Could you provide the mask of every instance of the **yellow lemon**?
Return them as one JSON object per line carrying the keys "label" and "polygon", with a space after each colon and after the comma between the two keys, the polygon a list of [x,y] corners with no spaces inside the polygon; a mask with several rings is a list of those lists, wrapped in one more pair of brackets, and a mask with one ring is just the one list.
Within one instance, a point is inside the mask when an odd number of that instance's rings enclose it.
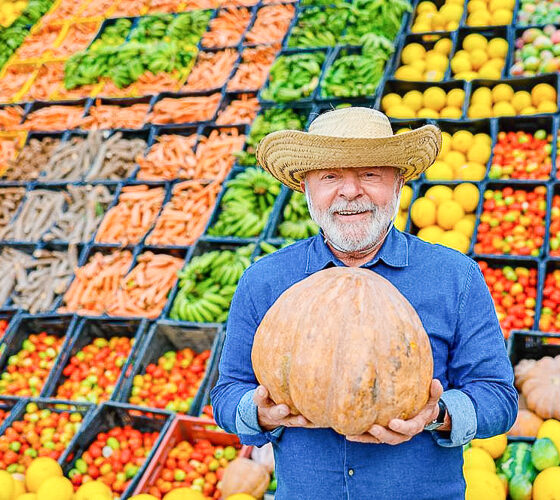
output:
{"label": "yellow lemon", "polygon": [[454,88],[449,91],[447,95],[447,105],[452,107],[461,108],[463,105],[465,94],[464,90],[459,88]]}
{"label": "yellow lemon", "polygon": [[481,142],[484,144],[488,144],[486,145],[491,146],[492,141],[491,137],[487,134],[483,133],[478,133],[473,136],[473,140],[475,144]]}
{"label": "yellow lemon", "polygon": [[444,72],[443,72],[439,70],[427,70],[424,76],[424,81],[431,82],[438,82],[443,80],[444,76]]}
{"label": "yellow lemon", "polygon": [[442,131],[441,133],[442,143],[440,151],[438,155],[438,159],[441,158],[445,157],[446,154],[450,151],[451,145],[452,137],[448,132]]}
{"label": "yellow lemon", "polygon": [[538,109],[533,106],[529,106],[521,110],[520,114],[523,115],[529,115],[536,114]]}
{"label": "yellow lemon", "polygon": [[14,489],[13,498],[17,500],[17,497],[26,493],[25,484],[25,478],[23,475],[19,474],[17,476],[13,474],[14,482]]}
{"label": "yellow lemon", "polygon": [[435,161],[425,172],[426,180],[453,180],[454,175],[452,167],[446,163],[442,161]]}
{"label": "yellow lemon", "polygon": [[205,500],[206,497],[201,493],[196,490],[189,488],[178,488],[166,494],[163,498],[163,500]]}
{"label": "yellow lemon", "polygon": [[461,49],[454,54],[454,57],[459,57],[459,58],[463,57],[469,60],[470,60],[470,54],[467,50]]}
{"label": "yellow lemon", "polygon": [[404,47],[401,54],[401,59],[404,64],[410,64],[419,59],[424,59],[426,55],[426,50],[421,44],[417,43],[410,43]]}
{"label": "yellow lemon", "polygon": [[427,227],[436,223],[436,213],[437,207],[433,201],[424,197],[420,197],[411,204],[410,215],[412,222],[419,228]]}
{"label": "yellow lemon", "polygon": [[469,469],[464,471],[466,485],[465,500],[506,500],[506,492],[501,481],[497,475],[493,472],[477,469]]}
{"label": "yellow lemon", "polygon": [[383,110],[386,110],[394,106],[402,104],[402,100],[401,96],[395,93],[388,93],[382,98],[381,105]]}
{"label": "yellow lemon", "polygon": [[478,10],[486,10],[486,4],[487,3],[482,0],[470,0],[467,5],[467,10],[469,14]]}
{"label": "yellow lemon", "polygon": [[454,31],[458,29],[459,27],[459,22],[455,21],[450,21],[446,24],[445,29],[447,31]]}
{"label": "yellow lemon", "polygon": [[526,91],[516,91],[511,103],[514,108],[518,113],[525,108],[531,105],[532,102],[530,93]]}
{"label": "yellow lemon", "polygon": [[[152,496],[154,495],[146,494],[138,494],[140,495],[135,495],[131,497],[129,497],[129,500],[158,500],[157,497]],[[229,499],[232,498],[231,496],[227,498]],[[253,498],[255,497],[250,497]]]}
{"label": "yellow lemon", "polygon": [[472,104],[468,109],[467,113],[468,117],[473,119],[484,118],[491,116],[492,111],[488,109],[488,107],[482,104]]}
{"label": "yellow lemon", "polygon": [[430,1],[423,1],[418,4],[417,9],[417,13],[430,12],[435,12],[438,10],[437,9],[434,3]]}
{"label": "yellow lemon", "polygon": [[467,153],[467,157],[468,161],[473,162],[479,163],[485,165],[488,161],[490,157],[491,153],[491,145],[487,144],[480,143],[469,149]]}
{"label": "yellow lemon", "polygon": [[438,207],[443,201],[452,200],[453,198],[453,190],[449,186],[441,185],[437,185],[429,188],[426,192],[424,196],[427,198],[432,200]]}
{"label": "yellow lemon", "polygon": [[505,63],[505,59],[498,57],[494,57],[496,58],[490,58],[488,61],[483,67],[488,65],[501,72]]}
{"label": "yellow lemon", "polygon": [[544,83],[540,83],[531,88],[531,93],[533,105],[538,107],[539,104],[544,101],[551,101],[555,102],[557,97],[555,89],[551,85]]}
{"label": "yellow lemon", "polygon": [[433,52],[426,55],[426,66],[427,70],[437,70],[442,72],[446,71],[449,61],[446,55],[442,54],[438,52]]}
{"label": "yellow lemon", "polygon": [[54,460],[48,457],[40,457],[33,460],[27,470],[25,476],[25,482],[27,490],[30,492],[36,493],[43,482],[52,477],[62,477],[63,475],[60,465]]}
{"label": "yellow lemon", "polygon": [[420,229],[417,234],[417,237],[427,242],[432,243],[436,243],[439,238],[440,238],[444,231],[438,225],[433,225]]}
{"label": "yellow lemon", "polygon": [[538,474],[533,483],[532,499],[537,500],[560,500],[560,490],[558,486],[560,483],[560,467],[554,466],[545,469]]}
{"label": "yellow lemon", "polygon": [[2,470],[0,473],[0,500],[11,500],[14,493],[15,487],[14,482],[15,482],[12,476],[9,472]]}
{"label": "yellow lemon", "polygon": [[440,117],[442,118],[453,119],[460,119],[462,115],[462,110],[456,107],[452,106],[445,106],[440,112]]}
{"label": "yellow lemon", "polygon": [[37,500],[37,495],[34,493],[25,493],[21,495],[18,495],[20,496],[14,498],[14,500]]}
{"label": "yellow lemon", "polygon": [[500,79],[501,75],[501,70],[496,68],[492,63],[488,62],[481,67],[478,71],[477,78],[486,79],[494,79],[492,80]]}
{"label": "yellow lemon", "polygon": [[424,107],[432,109],[438,111],[442,109],[446,104],[446,93],[442,88],[438,87],[430,87],[424,91],[423,96]]}
{"label": "yellow lemon", "polygon": [[85,483],[80,486],[75,495],[73,500],[104,500],[102,499],[113,500],[113,494],[110,488],[104,483],[100,481],[96,480],[94,481],[90,481]]}
{"label": "yellow lemon", "polygon": [[438,13],[434,14],[432,18],[432,31],[444,31],[447,20],[439,11]]}
{"label": "yellow lemon", "polygon": [[446,38],[444,37],[437,41],[434,45],[433,50],[447,56],[450,52],[452,48],[452,42],[450,38]]}
{"label": "yellow lemon", "polygon": [[474,231],[475,222],[470,219],[464,217],[454,225],[453,230],[465,235],[469,240],[472,236]]}
{"label": "yellow lemon", "polygon": [[457,179],[468,181],[479,181],[483,180],[486,174],[486,168],[485,166],[475,162],[467,162],[459,167],[455,172],[455,175]]}
{"label": "yellow lemon", "polygon": [[505,39],[501,38],[493,38],[488,42],[487,51],[489,58],[499,58],[504,59],[507,55],[509,47],[508,43]]}
{"label": "yellow lemon", "polygon": [[50,477],[42,483],[37,492],[37,500],[71,500],[74,493],[74,489],[72,484],[66,477]]}
{"label": "yellow lemon", "polygon": [[452,21],[460,22],[463,12],[463,6],[456,4],[451,4],[447,3],[441,7],[440,12],[443,16],[447,22]]}
{"label": "yellow lemon", "polygon": [[501,101],[494,104],[493,108],[493,117],[508,116],[512,116],[516,115],[516,111],[514,107],[508,102]]}
{"label": "yellow lemon", "polygon": [[406,210],[409,208],[411,201],[413,193],[413,192],[412,188],[408,185],[405,184],[402,188],[401,192],[400,203],[399,205],[401,210]]}
{"label": "yellow lemon", "polygon": [[417,116],[419,118],[432,118],[436,119],[440,117],[438,111],[436,111],[430,108],[422,108],[422,109],[418,111]]}
{"label": "yellow lemon", "polygon": [[514,10],[513,9],[515,3],[515,0],[490,0],[489,7],[490,11],[493,12],[500,9],[510,10]]}
{"label": "yellow lemon", "polygon": [[497,26],[510,24],[512,20],[512,11],[508,9],[499,9],[493,12],[491,19],[492,19],[492,24]]}
{"label": "yellow lemon", "polygon": [[485,450],[481,448],[477,447],[471,447],[463,452],[464,463],[463,468],[465,471],[469,469],[480,469],[488,471],[494,473],[496,469],[494,461],[491,455]]}
{"label": "yellow lemon", "polygon": [[470,214],[466,214],[464,218],[462,219],[472,222],[474,228],[474,224],[476,223],[476,214],[472,214],[472,213]]}
{"label": "yellow lemon", "polygon": [[477,208],[480,196],[479,190],[474,184],[468,183],[462,183],[453,188],[453,199],[459,203],[462,207],[465,212],[473,212]]}
{"label": "yellow lemon", "polygon": [[412,110],[417,111],[422,108],[423,100],[423,96],[421,92],[416,90],[411,90],[404,95],[402,99],[402,105],[406,106]]}
{"label": "yellow lemon", "polygon": [[482,35],[478,33],[471,33],[464,38],[463,43],[463,49],[471,53],[476,50],[483,50],[485,51],[488,44],[488,40]]}
{"label": "yellow lemon", "polygon": [[386,115],[393,118],[401,118],[399,119],[414,118],[417,114],[411,109],[406,106],[402,105],[396,105],[386,110]]}
{"label": "yellow lemon", "polygon": [[537,434],[537,438],[548,438],[552,440],[556,448],[560,451],[560,421],[553,419],[548,419],[543,422],[539,428]]}
{"label": "yellow lemon", "polygon": [[226,498],[226,500],[255,500],[257,499],[253,496],[245,493],[240,493],[232,495],[231,495]]}
{"label": "yellow lemon", "polygon": [[419,73],[422,74],[425,72],[426,68],[426,61],[423,59],[419,59],[417,60],[412,62],[409,66],[411,67]]}
{"label": "yellow lemon", "polygon": [[413,129],[405,127],[404,127],[397,130],[396,134],[401,134],[407,132],[409,132]]}
{"label": "yellow lemon", "polygon": [[491,91],[492,95],[493,102],[496,103],[503,101],[510,103],[514,96],[514,92],[513,88],[509,85],[504,83],[502,83],[493,87]]}
{"label": "yellow lemon", "polygon": [[431,31],[431,25],[426,23],[423,23],[415,22],[411,29],[412,34],[413,33],[423,33]]}
{"label": "yellow lemon", "polygon": [[480,104],[486,106],[492,106],[492,92],[489,88],[485,87],[479,87],[472,93],[471,98],[471,104]]}
{"label": "yellow lemon", "polygon": [[464,154],[459,151],[452,150],[444,157],[444,161],[454,170],[458,168],[466,162],[466,158]]}
{"label": "yellow lemon", "polygon": [[460,57],[456,56],[451,59],[451,68],[454,74],[458,74],[470,71],[472,70],[472,65],[470,60],[466,57]]}
{"label": "yellow lemon", "polygon": [[470,58],[473,69],[477,70],[481,68],[488,60],[488,57],[486,51],[482,49],[476,49],[471,52],[471,58]]}
{"label": "yellow lemon", "polygon": [[437,221],[438,225],[444,229],[452,229],[455,224],[465,215],[463,209],[459,203],[453,200],[444,200],[437,208]]}
{"label": "yellow lemon", "polygon": [[436,242],[442,245],[456,250],[466,254],[468,252],[470,245],[470,239],[462,233],[454,230],[448,230],[441,235]]}
{"label": "yellow lemon", "polygon": [[463,72],[456,75],[455,74],[455,79],[469,81],[479,77],[478,73],[474,71],[469,71],[467,72]]}
{"label": "yellow lemon", "polygon": [[557,106],[555,102],[549,101],[542,101],[537,107],[538,114],[539,113],[553,113],[557,111]]}
{"label": "yellow lemon", "polygon": [[488,26],[492,21],[491,15],[488,11],[484,10],[477,10],[469,15],[467,19],[467,26],[477,27]]}
{"label": "yellow lemon", "polygon": [[453,134],[452,139],[452,148],[457,151],[465,153],[470,149],[473,143],[473,135],[470,131],[466,130],[459,130]]}
{"label": "yellow lemon", "polygon": [[422,72],[418,71],[417,69],[410,65],[405,65],[398,68],[395,72],[394,76],[396,79],[408,81],[422,81],[423,77]]}
{"label": "yellow lemon", "polygon": [[397,229],[401,231],[405,231],[407,220],[407,213],[405,212],[400,211],[395,218],[394,225]]}
{"label": "yellow lemon", "polygon": [[501,434],[485,439],[473,439],[471,442],[471,446],[481,448],[487,451],[493,459],[499,458],[504,452],[507,446],[507,434]]}

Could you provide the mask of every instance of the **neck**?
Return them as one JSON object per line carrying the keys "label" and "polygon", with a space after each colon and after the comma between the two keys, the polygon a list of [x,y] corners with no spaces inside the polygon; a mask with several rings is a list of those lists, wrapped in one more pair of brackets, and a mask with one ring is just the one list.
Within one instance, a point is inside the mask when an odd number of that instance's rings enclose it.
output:
{"label": "neck", "polygon": [[351,252],[346,252],[335,248],[331,242],[325,237],[324,238],[327,245],[335,256],[348,267],[358,267],[368,262],[377,254],[392,226],[392,223],[382,237],[374,244],[366,248]]}

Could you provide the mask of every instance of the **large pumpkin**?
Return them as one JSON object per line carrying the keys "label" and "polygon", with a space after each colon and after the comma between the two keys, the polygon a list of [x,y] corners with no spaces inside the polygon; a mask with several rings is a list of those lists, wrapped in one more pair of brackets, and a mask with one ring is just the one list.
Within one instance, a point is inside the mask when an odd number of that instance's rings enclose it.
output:
{"label": "large pumpkin", "polygon": [[362,268],[334,267],[317,272],[286,290],[269,309],[257,330],[252,350],[252,363],[258,381],[268,389],[275,404],[287,403],[294,414],[301,414],[318,427],[330,427],[343,435],[354,435],[364,433],[375,423],[386,426],[392,418],[412,418],[427,403],[433,372],[433,361],[429,339],[415,310],[397,289],[388,281],[374,272]]}

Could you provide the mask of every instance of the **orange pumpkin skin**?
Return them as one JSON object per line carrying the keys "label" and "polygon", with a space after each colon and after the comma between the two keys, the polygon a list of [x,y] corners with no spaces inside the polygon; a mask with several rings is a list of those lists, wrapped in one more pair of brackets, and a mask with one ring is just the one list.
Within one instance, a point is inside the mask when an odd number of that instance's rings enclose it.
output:
{"label": "orange pumpkin skin", "polygon": [[342,435],[364,434],[374,424],[387,425],[392,418],[408,419],[418,414],[428,400],[433,371],[433,360],[429,339],[414,308],[388,280],[369,270],[349,267],[336,267],[320,271],[297,283],[283,293],[267,312],[256,332],[252,350],[252,363],[257,380],[268,389],[272,400],[277,404],[286,403],[294,414],[301,414],[318,427],[330,427]]}
{"label": "orange pumpkin skin", "polygon": [[515,436],[532,437],[536,437],[539,429],[543,422],[541,418],[529,410],[525,409],[519,409],[517,417],[515,422],[511,429],[508,431],[508,435]]}
{"label": "orange pumpkin skin", "polygon": [[257,499],[261,499],[267,490],[270,482],[270,477],[265,467],[247,458],[240,457],[229,463],[224,472],[221,484],[221,491],[223,498],[227,498],[235,494],[244,493],[251,495]]}

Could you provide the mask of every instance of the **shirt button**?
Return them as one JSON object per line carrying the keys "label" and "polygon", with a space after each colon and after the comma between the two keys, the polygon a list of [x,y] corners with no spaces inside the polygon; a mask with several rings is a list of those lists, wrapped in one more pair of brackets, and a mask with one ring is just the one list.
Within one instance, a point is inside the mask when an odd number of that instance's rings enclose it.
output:
{"label": "shirt button", "polygon": [[354,471],[353,469],[349,469],[348,472],[349,476],[353,476],[354,472]]}

